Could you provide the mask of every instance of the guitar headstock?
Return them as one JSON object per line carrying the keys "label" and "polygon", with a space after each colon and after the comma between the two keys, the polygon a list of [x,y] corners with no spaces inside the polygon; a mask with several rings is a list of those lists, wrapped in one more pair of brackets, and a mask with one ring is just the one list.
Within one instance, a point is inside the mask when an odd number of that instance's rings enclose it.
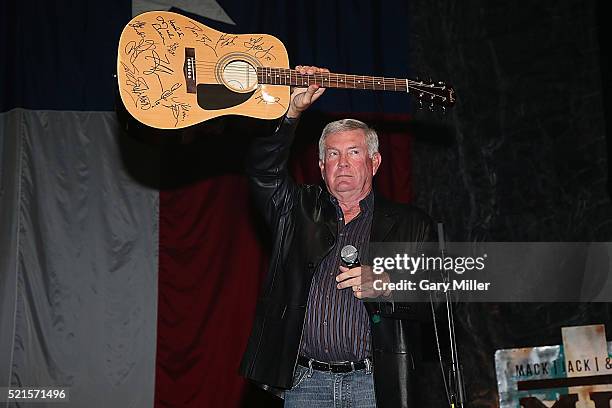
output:
{"label": "guitar headstock", "polygon": [[442,82],[433,83],[433,81],[407,80],[408,92],[417,98],[419,102],[419,107],[422,108],[428,106],[431,111],[434,106],[440,106],[445,109],[454,106],[456,99],[455,91],[453,87]]}

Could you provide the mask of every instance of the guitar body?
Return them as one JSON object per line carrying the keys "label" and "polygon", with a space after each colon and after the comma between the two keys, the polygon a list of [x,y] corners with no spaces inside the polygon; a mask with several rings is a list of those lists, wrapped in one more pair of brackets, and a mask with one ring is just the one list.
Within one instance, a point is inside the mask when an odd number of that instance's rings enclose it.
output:
{"label": "guitar body", "polygon": [[118,48],[117,75],[120,95],[128,112],[137,120],[151,127],[162,129],[180,129],[223,115],[241,115],[264,119],[278,118],[286,112],[289,102],[289,86],[282,85],[262,84],[258,83],[257,68],[266,67],[289,68],[288,54],[283,44],[275,37],[264,34],[247,34],[239,35],[222,33],[181,15],[169,12],[155,11],[144,13],[132,19],[122,32]]}

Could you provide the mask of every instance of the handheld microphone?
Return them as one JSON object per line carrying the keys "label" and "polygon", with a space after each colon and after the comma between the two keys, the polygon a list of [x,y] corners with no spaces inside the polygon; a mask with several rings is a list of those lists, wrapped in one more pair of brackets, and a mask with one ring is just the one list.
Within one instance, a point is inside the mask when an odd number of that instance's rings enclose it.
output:
{"label": "handheld microphone", "polygon": [[350,269],[355,268],[361,266],[359,259],[358,252],[357,248],[352,245],[347,245],[342,248],[340,256],[342,261],[346,267]]}

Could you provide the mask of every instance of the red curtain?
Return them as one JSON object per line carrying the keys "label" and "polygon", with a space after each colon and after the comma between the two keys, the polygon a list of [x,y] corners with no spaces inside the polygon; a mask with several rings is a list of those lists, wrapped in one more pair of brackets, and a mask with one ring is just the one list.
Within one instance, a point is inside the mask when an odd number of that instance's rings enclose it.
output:
{"label": "red curtain", "polygon": [[[251,205],[245,176],[241,172],[244,149],[236,148],[247,143],[248,135],[240,135],[234,140],[226,135],[213,146],[206,142],[176,149],[162,169],[162,173],[181,173],[188,181],[160,190],[158,317],[155,407],[227,407],[252,406],[252,394],[244,394],[248,383],[236,373],[252,326],[256,300],[267,268],[268,246],[268,233]],[[411,180],[411,139],[406,116],[350,116],[374,125],[379,133],[382,164],[375,183],[378,190],[387,197],[397,201],[408,202],[412,199]],[[320,183],[320,175],[317,163],[317,140],[324,122],[337,118],[328,116],[301,122],[290,167],[298,182]],[[201,178],[187,176],[186,172],[202,174]]]}

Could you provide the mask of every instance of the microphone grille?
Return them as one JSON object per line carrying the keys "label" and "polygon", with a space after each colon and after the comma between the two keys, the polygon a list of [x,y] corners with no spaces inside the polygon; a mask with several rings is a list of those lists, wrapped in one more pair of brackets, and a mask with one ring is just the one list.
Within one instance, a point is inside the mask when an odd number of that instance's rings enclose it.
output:
{"label": "microphone grille", "polygon": [[358,258],[358,252],[357,248],[352,245],[347,245],[342,248],[341,253],[341,260],[348,264],[353,264]]}

